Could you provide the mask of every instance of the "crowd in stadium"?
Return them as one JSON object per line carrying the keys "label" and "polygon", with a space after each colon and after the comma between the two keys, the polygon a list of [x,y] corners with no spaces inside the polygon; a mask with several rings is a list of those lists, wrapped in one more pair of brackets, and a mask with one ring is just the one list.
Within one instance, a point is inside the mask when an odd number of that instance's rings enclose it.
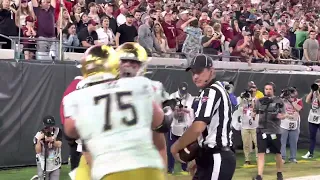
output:
{"label": "crowd in stadium", "polygon": [[[83,52],[84,50],[74,49],[69,46],[82,47],[87,47],[98,44],[104,44],[118,47],[125,42],[137,41],[150,53],[168,53],[181,52],[187,54],[202,53],[214,55],[237,56],[230,61],[254,62],[289,63],[282,59],[302,59],[306,64],[320,60],[319,51],[320,34],[319,1],[297,0],[270,0],[262,2],[258,0],[245,1],[229,0],[192,0],[161,0],[109,0],[103,1],[81,0],[63,0],[62,20],[60,16],[60,0],[20,0],[2,0],[0,8],[0,34],[7,36],[21,36],[29,39],[22,40],[25,59],[33,59],[36,51],[46,52],[58,49],[58,43],[53,41],[60,36],[60,27],[62,31],[64,51],[70,51]],[[0,42],[8,42],[1,47],[11,49],[11,41],[1,36]]]}

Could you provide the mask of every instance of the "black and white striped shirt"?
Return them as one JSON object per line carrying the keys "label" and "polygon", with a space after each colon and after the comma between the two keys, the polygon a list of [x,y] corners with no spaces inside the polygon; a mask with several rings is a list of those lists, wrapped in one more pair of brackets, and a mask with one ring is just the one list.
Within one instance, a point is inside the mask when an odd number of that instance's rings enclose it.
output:
{"label": "black and white striped shirt", "polygon": [[198,99],[199,100],[197,108],[195,111],[195,121],[201,121],[206,122],[207,126],[200,137],[198,137],[198,142],[200,146],[206,145],[211,148],[218,148],[227,147],[231,146],[231,126],[230,126],[232,118],[232,108],[228,93],[223,86],[220,81],[213,82],[200,92]]}

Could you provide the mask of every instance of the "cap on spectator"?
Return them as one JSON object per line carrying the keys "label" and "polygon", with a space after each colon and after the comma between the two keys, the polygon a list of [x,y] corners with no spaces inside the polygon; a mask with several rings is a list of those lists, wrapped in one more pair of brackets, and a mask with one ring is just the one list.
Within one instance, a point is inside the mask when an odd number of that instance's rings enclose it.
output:
{"label": "cap on spectator", "polygon": [[213,14],[215,14],[221,12],[219,9],[215,9],[212,13]]}
{"label": "cap on spectator", "polygon": [[211,57],[201,54],[196,56],[192,59],[192,60],[188,68],[186,68],[186,71],[188,71],[192,69],[200,69],[213,67],[213,59],[212,61]]}
{"label": "cap on spectator", "polygon": [[43,123],[45,127],[51,127],[55,126],[55,120],[53,116],[49,115],[45,116],[43,119]]}
{"label": "cap on spectator", "polygon": [[27,3],[29,1],[27,0],[21,0],[21,3]]}
{"label": "cap on spectator", "polygon": [[27,16],[25,19],[26,22],[34,22],[34,18],[31,16]]}
{"label": "cap on spectator", "polygon": [[209,5],[208,3],[208,7],[214,7],[214,4],[210,3]]}
{"label": "cap on spectator", "polygon": [[248,87],[251,88],[256,88],[257,87],[253,81],[249,81],[248,83]]}
{"label": "cap on spectator", "polygon": [[230,15],[232,12],[228,11],[224,11],[222,14],[222,16],[226,15]]}
{"label": "cap on spectator", "polygon": [[133,18],[134,17],[131,13],[127,13],[126,15],[127,19],[129,17]]}
{"label": "cap on spectator", "polygon": [[88,26],[90,24],[94,26],[98,25],[97,24],[93,19],[90,19],[88,22]]}
{"label": "cap on spectator", "polygon": [[245,36],[250,36],[252,34],[250,28],[246,26],[245,25],[242,29],[242,35]]}
{"label": "cap on spectator", "polygon": [[185,14],[189,14],[189,11],[187,10],[185,10],[181,12],[180,15]]}
{"label": "cap on spectator", "polygon": [[164,18],[166,15],[172,15],[172,13],[170,12],[164,12],[163,15]]}
{"label": "cap on spectator", "polygon": [[275,31],[270,31],[269,34],[270,38],[272,36],[278,36],[276,37],[281,36]]}

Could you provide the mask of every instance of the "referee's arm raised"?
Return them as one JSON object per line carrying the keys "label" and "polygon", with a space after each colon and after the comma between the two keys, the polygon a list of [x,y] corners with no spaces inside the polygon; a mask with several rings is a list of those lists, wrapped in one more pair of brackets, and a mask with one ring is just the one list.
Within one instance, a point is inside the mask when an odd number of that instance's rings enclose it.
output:
{"label": "referee's arm raised", "polygon": [[195,119],[193,123],[179,139],[172,145],[171,150],[172,154],[178,153],[179,151],[187,146],[193,142],[197,140],[197,139],[206,128],[207,125],[210,124],[212,117],[213,113],[219,106],[218,101],[220,101],[222,95],[221,92],[210,88],[205,88],[202,92],[199,97],[199,102],[198,107],[195,113]]}

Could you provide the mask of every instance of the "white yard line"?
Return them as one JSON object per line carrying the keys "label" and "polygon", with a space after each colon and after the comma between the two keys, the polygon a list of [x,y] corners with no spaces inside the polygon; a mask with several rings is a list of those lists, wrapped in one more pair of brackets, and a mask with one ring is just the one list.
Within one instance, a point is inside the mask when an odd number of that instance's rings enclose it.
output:
{"label": "white yard line", "polygon": [[286,179],[287,180],[320,180],[320,175],[316,176],[310,176],[298,177]]}

